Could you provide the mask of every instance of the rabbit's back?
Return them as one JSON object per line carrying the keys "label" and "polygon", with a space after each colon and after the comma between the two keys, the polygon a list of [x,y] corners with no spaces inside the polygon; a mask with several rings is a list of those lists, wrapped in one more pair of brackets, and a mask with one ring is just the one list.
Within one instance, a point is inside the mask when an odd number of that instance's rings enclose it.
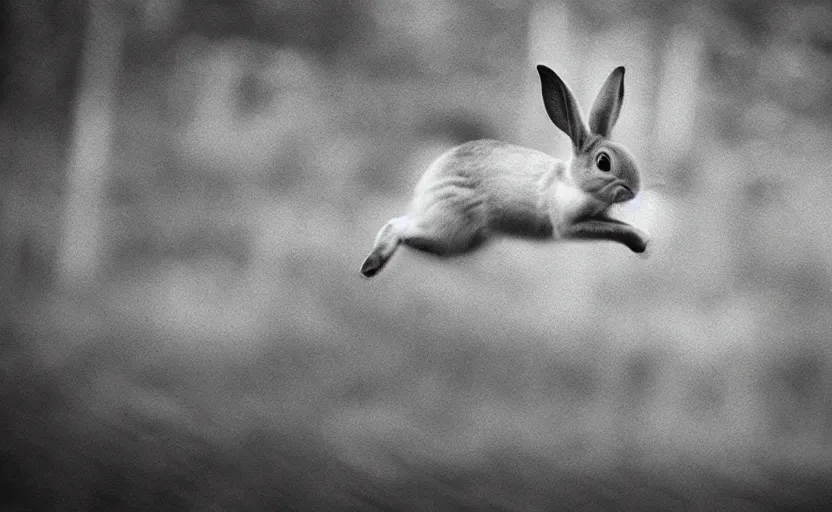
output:
{"label": "rabbit's back", "polygon": [[542,152],[503,142],[491,140],[477,140],[455,147],[438,158],[426,171],[416,187],[416,193],[411,208],[418,213],[444,208],[453,213],[481,210],[489,228],[512,233],[530,235],[547,233],[552,228],[546,211],[544,191],[564,170],[566,164]]}

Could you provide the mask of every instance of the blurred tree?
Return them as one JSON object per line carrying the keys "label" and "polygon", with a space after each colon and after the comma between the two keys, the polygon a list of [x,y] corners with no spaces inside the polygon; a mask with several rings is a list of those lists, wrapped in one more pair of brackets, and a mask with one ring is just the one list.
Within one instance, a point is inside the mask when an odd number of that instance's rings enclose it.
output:
{"label": "blurred tree", "polygon": [[75,89],[75,77],[83,24],[83,1],[58,2],[45,0],[35,0],[30,2],[3,1],[0,5],[0,31],[2,35],[0,101],[0,129],[3,158],[0,167],[2,203],[0,234],[0,265],[5,283],[29,284],[41,287],[51,282],[62,206],[60,199],[63,178],[62,165],[65,147],[63,143],[70,128],[70,107]]}
{"label": "blurred tree", "polygon": [[182,12],[178,19],[177,35],[193,34],[214,38],[246,37],[277,45],[290,45],[316,54],[325,58],[333,57],[346,51],[359,40],[369,37],[373,29],[367,3],[356,0],[309,0],[302,2],[287,0],[182,0]]}
{"label": "blurred tree", "polygon": [[125,27],[121,8],[116,0],[94,0],[89,2],[77,96],[74,109],[74,123],[67,174],[66,210],[58,259],[60,280],[63,285],[77,286],[96,281],[98,262],[104,249],[102,228],[105,186],[111,168],[110,157],[112,145],[113,119],[116,103],[117,75],[120,69]]}

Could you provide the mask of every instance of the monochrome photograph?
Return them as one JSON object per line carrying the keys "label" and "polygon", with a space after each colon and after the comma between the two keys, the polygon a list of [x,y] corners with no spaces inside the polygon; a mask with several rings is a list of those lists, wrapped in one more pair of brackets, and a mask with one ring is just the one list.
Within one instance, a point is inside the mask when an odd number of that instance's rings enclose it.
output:
{"label": "monochrome photograph", "polygon": [[621,0],[0,0],[0,511],[832,511],[832,3],[822,0]]}

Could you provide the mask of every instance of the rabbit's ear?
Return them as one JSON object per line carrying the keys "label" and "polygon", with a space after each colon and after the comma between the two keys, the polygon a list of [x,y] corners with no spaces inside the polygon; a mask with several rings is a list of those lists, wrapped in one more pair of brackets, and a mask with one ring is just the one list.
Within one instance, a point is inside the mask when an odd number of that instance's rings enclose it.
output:
{"label": "rabbit's ear", "polygon": [[589,128],[592,133],[600,135],[604,137],[608,137],[619,116],[623,100],[624,90],[624,78],[625,68],[621,66],[614,69],[608,77],[596,97],[591,109],[589,119]]}
{"label": "rabbit's ear", "polygon": [[575,98],[571,91],[555,72],[546,66],[538,65],[537,69],[540,74],[544,104],[547,112],[554,124],[571,138],[574,148],[582,149],[588,136],[587,130],[583,122],[579,107]]}

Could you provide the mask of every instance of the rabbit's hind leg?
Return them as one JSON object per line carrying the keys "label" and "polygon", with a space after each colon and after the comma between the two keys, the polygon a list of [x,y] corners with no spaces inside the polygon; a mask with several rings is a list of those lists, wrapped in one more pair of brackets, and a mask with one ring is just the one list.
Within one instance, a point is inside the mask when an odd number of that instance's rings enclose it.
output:
{"label": "rabbit's hind leg", "polygon": [[463,205],[456,205],[454,215],[448,215],[447,204],[444,208],[426,212],[414,218],[401,237],[402,243],[417,250],[440,256],[447,256],[465,253],[478,247],[485,239],[485,211],[481,202],[469,202]]}
{"label": "rabbit's hind leg", "polygon": [[477,247],[485,240],[485,236],[475,231],[470,230],[456,231],[452,237],[448,237],[446,232],[440,232],[423,229],[414,229],[402,238],[402,243],[407,246],[417,250],[439,256],[450,256],[464,253]]}
{"label": "rabbit's hind leg", "polygon": [[377,234],[372,251],[363,262],[361,269],[361,273],[366,277],[371,277],[378,273],[386,264],[395,252],[398,247],[402,242],[401,236],[409,224],[409,219],[405,216],[401,216],[392,219],[385,224]]}

